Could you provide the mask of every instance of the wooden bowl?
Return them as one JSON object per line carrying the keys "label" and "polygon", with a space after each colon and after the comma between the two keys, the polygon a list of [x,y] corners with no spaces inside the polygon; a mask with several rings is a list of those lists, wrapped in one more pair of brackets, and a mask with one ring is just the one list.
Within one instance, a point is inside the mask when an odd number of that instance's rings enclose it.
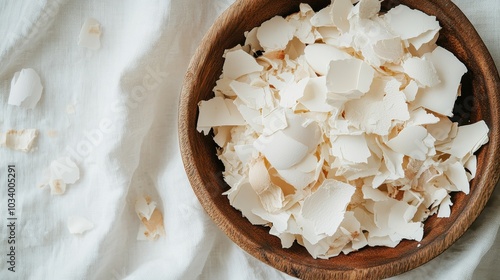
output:
{"label": "wooden bowl", "polygon": [[341,255],[327,260],[313,259],[303,247],[296,244],[289,249],[283,249],[279,239],[269,234],[269,228],[253,225],[229,204],[227,197],[221,194],[229,188],[222,178],[223,165],[216,157],[216,146],[211,136],[204,136],[196,131],[199,100],[209,100],[213,95],[212,90],[222,71],[224,50],[244,42],[244,32],[249,30],[276,15],[284,16],[298,11],[299,2],[309,3],[316,11],[329,4],[330,0],[307,1],[303,0],[238,0],[219,17],[204,38],[192,59],[184,81],[179,108],[179,141],[186,172],[196,195],[206,211],[218,226],[239,246],[258,259],[290,275],[304,279],[361,279],[390,277],[415,268],[440,254],[461,236],[481,212],[490,196],[499,178],[500,157],[499,152],[499,94],[500,80],[492,58],[473,26],[462,12],[450,0],[387,0],[383,2],[384,9],[403,4],[437,17],[442,27],[438,44],[453,52],[467,67],[469,72],[463,78],[462,94],[455,106],[455,120],[464,123],[484,119],[490,129],[490,142],[478,152],[478,170],[476,178],[472,180],[470,194],[457,193],[452,196],[452,213],[449,218],[439,219],[434,216],[425,221],[424,237],[419,248],[416,241],[403,241],[394,249],[381,247],[365,248],[348,255]]}

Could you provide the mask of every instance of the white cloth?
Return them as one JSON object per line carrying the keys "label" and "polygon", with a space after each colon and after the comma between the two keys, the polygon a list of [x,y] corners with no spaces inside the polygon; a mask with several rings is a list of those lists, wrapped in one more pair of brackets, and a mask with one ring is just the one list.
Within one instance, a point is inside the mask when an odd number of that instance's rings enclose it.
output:
{"label": "white cloth", "polygon": [[[0,148],[0,197],[0,279],[286,279],[290,277],[260,262],[247,254],[229,240],[206,215],[190,187],[182,165],[177,136],[177,107],[182,81],[190,59],[204,34],[219,14],[235,0],[92,1],[40,0],[36,1],[1,1],[0,13],[0,130],[30,128],[37,128],[40,132],[36,150],[27,154]],[[444,253],[426,264],[395,279],[431,278],[436,279],[491,279],[500,274],[498,265],[490,265],[498,262],[500,239],[495,240],[500,223],[500,189],[497,188],[491,200],[480,217],[460,240]],[[496,0],[480,1],[455,0],[457,4],[475,25],[496,61],[500,66],[500,2]],[[61,196],[51,196],[47,189],[37,189],[36,185],[51,160],[69,154],[82,170],[81,179]],[[11,78],[21,68],[33,68],[40,74],[44,88],[42,97],[34,111],[7,105]],[[147,193],[156,201],[164,215],[166,236],[153,242],[135,240],[140,222],[133,208],[136,197]],[[18,218],[16,232],[16,273],[7,270],[7,210],[6,167],[9,162],[17,166],[16,214]],[[77,46],[77,39],[82,23],[91,16],[102,24],[101,50],[93,51]],[[65,225],[69,215],[85,216],[96,226],[81,236],[71,235]],[[103,122],[111,125],[109,129],[102,129]]]}

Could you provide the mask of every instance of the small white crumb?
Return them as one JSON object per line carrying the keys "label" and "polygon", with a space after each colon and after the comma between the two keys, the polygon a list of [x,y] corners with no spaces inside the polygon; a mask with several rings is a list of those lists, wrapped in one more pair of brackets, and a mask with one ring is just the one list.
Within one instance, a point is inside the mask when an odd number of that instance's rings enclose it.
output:
{"label": "small white crumb", "polygon": [[15,73],[11,83],[11,87],[8,102],[8,104],[33,109],[36,105],[40,99],[43,89],[39,75],[35,71],[34,69],[28,68]]}
{"label": "small white crumb", "polygon": [[85,232],[94,228],[94,224],[87,219],[83,217],[79,216],[69,216],[67,222],[67,226],[70,233],[75,234],[82,234]]}
{"label": "small white crumb", "polygon": [[24,152],[30,152],[34,148],[34,144],[38,135],[38,129],[23,129],[21,130],[9,130],[5,133],[0,133],[0,146],[3,146],[13,150],[16,150]]}
{"label": "small white crumb", "polygon": [[101,33],[102,35],[101,27],[100,23],[96,19],[92,18],[88,18],[83,24],[80,32],[79,37],[78,45],[85,47],[92,50],[98,50],[101,46],[100,39]]}

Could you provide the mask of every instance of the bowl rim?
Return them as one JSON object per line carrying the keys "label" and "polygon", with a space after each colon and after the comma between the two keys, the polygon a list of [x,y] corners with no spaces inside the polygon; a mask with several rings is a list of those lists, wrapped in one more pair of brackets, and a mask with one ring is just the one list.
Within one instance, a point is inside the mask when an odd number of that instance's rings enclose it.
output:
{"label": "bowl rim", "polygon": [[[350,270],[331,270],[319,265],[312,270],[310,265],[301,264],[283,256],[267,252],[262,246],[239,234],[235,225],[223,219],[224,214],[214,203],[211,199],[207,189],[203,187],[203,174],[192,164],[196,159],[196,152],[193,148],[193,140],[189,135],[189,130],[196,130],[196,124],[190,116],[193,112],[189,109],[197,105],[198,101],[191,98],[194,87],[192,83],[187,82],[203,72],[202,66],[210,54],[206,53],[207,45],[214,43],[209,40],[220,33],[219,27],[232,22],[231,18],[245,11],[245,6],[249,1],[236,0],[230,7],[219,16],[203,38],[190,62],[182,87],[179,103],[178,124],[179,143],[184,167],[192,187],[198,199],[207,213],[222,231],[235,243],[247,252],[261,261],[293,276],[311,279],[337,278],[346,279],[363,277],[378,278],[393,276],[415,268],[429,261],[440,254],[460,238],[476,219],[484,208],[494,189],[500,175],[500,113],[491,114],[490,135],[488,153],[484,157],[484,161],[489,164],[483,168],[482,173],[476,175],[477,184],[485,187],[486,191],[470,198],[468,203],[474,203],[478,207],[467,207],[464,212],[460,213],[456,222],[447,229],[447,234],[432,242],[432,246],[422,246],[417,252],[402,257],[395,261],[376,266]],[[489,108],[491,112],[499,112],[500,80],[498,71],[488,50],[481,38],[472,24],[462,11],[450,0],[427,0],[443,13],[441,17],[455,18],[457,24],[455,28],[470,36],[477,44],[476,60],[480,66],[480,75],[484,76],[485,91],[490,101]],[[260,3],[267,3],[271,0],[253,0],[251,4]]]}

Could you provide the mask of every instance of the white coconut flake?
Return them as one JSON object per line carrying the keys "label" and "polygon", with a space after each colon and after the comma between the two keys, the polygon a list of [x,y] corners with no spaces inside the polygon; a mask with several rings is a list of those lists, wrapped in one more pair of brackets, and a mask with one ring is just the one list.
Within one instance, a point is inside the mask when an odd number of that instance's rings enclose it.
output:
{"label": "white coconut flake", "polygon": [[[230,188],[225,192],[230,204],[253,224],[269,227],[269,233],[279,238],[284,248],[289,248],[296,242],[307,250],[313,258],[328,258],[357,251],[367,246],[397,246],[402,239],[422,241],[424,220],[435,214],[440,218],[450,217],[452,209],[451,192],[470,192],[469,182],[477,173],[477,159],[474,153],[488,141],[489,128],[484,121],[462,126],[450,120],[462,77],[467,69],[452,53],[436,45],[440,28],[436,18],[401,5],[385,13],[380,13],[381,0],[335,0],[327,7],[315,13],[309,5],[301,4],[300,11],[284,18],[277,16],[245,33],[245,45],[226,50],[223,71],[213,90],[215,97],[199,103],[198,131],[208,134],[213,128],[214,140],[219,147],[216,152],[224,166],[223,177]],[[144,197],[135,204],[142,221],[137,239],[151,239],[158,231],[151,222],[159,210]],[[67,182],[61,178],[52,178],[49,171],[41,185],[53,185],[54,191],[64,192]]]}
{"label": "white coconut flake", "polygon": [[42,94],[43,88],[40,77],[33,68],[27,68],[15,73],[13,78],[11,82],[11,87],[8,102],[9,105],[13,105],[23,107],[30,109],[34,108],[40,99]]}
{"label": "white coconut flake", "polygon": [[79,37],[78,45],[92,50],[96,50],[100,49],[101,45],[100,41],[100,37],[102,33],[100,23],[96,19],[92,18],[87,18],[83,25],[80,32]]}
{"label": "white coconut flake", "polygon": [[38,135],[38,129],[23,129],[21,130],[9,130],[4,133],[0,133],[0,145],[8,148],[14,150],[25,152],[30,152],[34,148],[34,144]]}
{"label": "white coconut flake", "polygon": [[70,233],[73,234],[82,234],[85,232],[94,228],[94,224],[84,217],[78,216],[69,216],[67,222],[67,227]]}

